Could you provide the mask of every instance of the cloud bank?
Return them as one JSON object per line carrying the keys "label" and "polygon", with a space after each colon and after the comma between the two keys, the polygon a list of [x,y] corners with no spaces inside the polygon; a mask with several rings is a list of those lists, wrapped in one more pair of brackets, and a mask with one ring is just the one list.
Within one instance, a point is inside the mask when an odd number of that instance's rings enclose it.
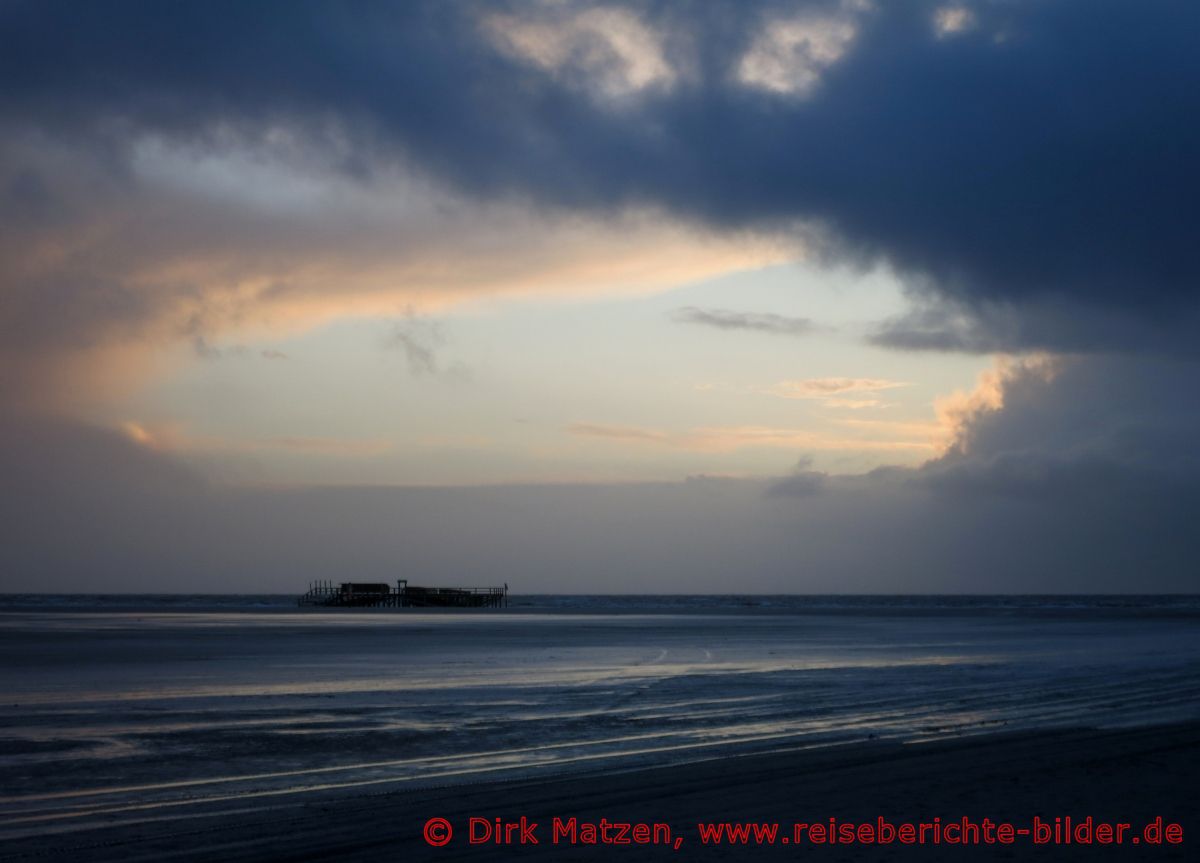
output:
{"label": "cloud bank", "polygon": [[605,486],[507,486],[467,488],[236,489],[202,482],[172,460],[117,434],[64,423],[6,421],[0,463],[8,480],[0,494],[0,590],[149,590],[180,589],[289,591],[351,565],[363,579],[391,580],[401,567],[432,581],[508,581],[520,592],[889,592],[1075,592],[1192,590],[1200,538],[1192,524],[1200,506],[1200,458],[1190,444],[1200,432],[1200,408],[1189,395],[1194,370],[1178,360],[1061,361],[1005,364],[944,412],[956,419],[956,438],[945,454],[916,469],[883,469],[861,476],[833,476],[811,470],[803,459],[795,474],[774,480],[696,478],[676,484]]}

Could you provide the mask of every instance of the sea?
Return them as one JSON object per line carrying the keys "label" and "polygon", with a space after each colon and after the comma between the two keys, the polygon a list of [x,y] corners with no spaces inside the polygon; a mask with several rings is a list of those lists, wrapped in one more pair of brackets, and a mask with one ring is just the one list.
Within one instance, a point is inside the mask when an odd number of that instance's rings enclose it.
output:
{"label": "sea", "polygon": [[591,773],[749,753],[851,745],[867,739],[916,744],[948,737],[1053,728],[1137,726],[1200,719],[1200,595],[1010,596],[514,596],[504,610],[300,609],[292,595],[9,595],[0,595],[0,839],[150,819],[194,807],[239,806],[315,793],[364,792],[540,775]]}

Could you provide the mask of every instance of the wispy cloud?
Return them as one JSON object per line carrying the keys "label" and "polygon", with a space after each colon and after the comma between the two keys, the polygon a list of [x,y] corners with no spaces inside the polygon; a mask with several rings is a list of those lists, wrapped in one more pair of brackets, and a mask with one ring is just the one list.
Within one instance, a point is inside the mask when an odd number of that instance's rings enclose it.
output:
{"label": "wispy cloud", "polygon": [[889,404],[879,399],[852,399],[834,398],[832,399],[827,399],[822,403],[828,407],[841,408],[853,410],[868,409],[888,407]]}
{"label": "wispy cloud", "polygon": [[[801,429],[759,426],[703,427],[676,431],[642,427],[587,423],[573,423],[566,429],[572,435],[660,446],[675,449],[709,452],[725,452],[754,447],[855,451],[891,451],[934,450],[934,444],[923,436],[903,438],[852,437],[827,434]],[[881,426],[880,431],[895,431]]]}
{"label": "wispy cloud", "polygon": [[589,423],[573,423],[566,428],[570,434],[580,436],[605,438],[630,441],[642,441],[654,443],[672,444],[681,440],[679,435],[657,429]]}
{"label": "wispy cloud", "polygon": [[768,313],[745,312],[723,309],[716,309],[687,306],[672,311],[671,318],[676,322],[702,325],[724,330],[742,330],[794,336],[805,335],[820,329],[811,319]]}
{"label": "wispy cloud", "polygon": [[395,322],[392,327],[387,339],[387,346],[400,348],[404,353],[410,373],[415,376],[432,375],[439,371],[437,352],[445,343],[445,335],[439,323],[418,317],[413,311],[409,310],[403,319]]}
{"label": "wispy cloud", "polygon": [[869,407],[880,406],[879,401],[871,398],[863,399],[850,399],[840,398],[848,394],[871,394],[886,390],[910,386],[907,382],[878,378],[827,377],[797,380],[784,380],[761,390],[763,393],[787,399],[813,399],[824,400],[827,405],[835,407]]}

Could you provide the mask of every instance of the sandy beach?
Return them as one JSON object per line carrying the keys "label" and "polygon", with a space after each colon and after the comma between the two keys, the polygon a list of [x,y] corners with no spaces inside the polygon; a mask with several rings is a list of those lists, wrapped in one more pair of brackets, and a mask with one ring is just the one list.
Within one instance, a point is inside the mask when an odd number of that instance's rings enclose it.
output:
{"label": "sandy beach", "polygon": [[[779,859],[818,855],[827,860],[1190,859],[1200,755],[1200,724],[1187,724],[1143,729],[986,735],[917,745],[863,743],[814,751],[722,758],[691,764],[607,774],[584,773],[557,779],[487,783],[367,793],[308,795],[299,800],[266,799],[217,816],[189,810],[186,816],[157,815],[148,822],[6,842],[0,859],[124,861],[392,860]],[[893,823],[960,819],[1028,825],[1036,815],[1048,822],[1057,817],[1131,823],[1134,832],[1158,817],[1183,825],[1183,844],[1039,845],[1023,838],[1010,845],[862,845],[812,846],[740,844],[704,845],[695,826],[702,822],[775,822],[785,826],[785,835],[796,822],[873,822],[880,816]],[[683,843],[679,846],[552,843],[552,819],[582,823],[666,823]],[[469,843],[470,818],[516,822],[523,816],[534,823],[538,844]],[[430,847],[421,830],[430,818],[445,818],[456,833],[444,847]]]}
{"label": "sandy beach", "polygon": [[[755,612],[736,600],[692,598],[690,609],[665,611],[650,600],[591,600],[483,614],[307,613],[243,600],[220,609],[28,609],[0,614],[0,679],[8,696],[0,708],[0,859],[161,860],[607,859],[608,855],[744,859],[757,855],[821,854],[836,860],[922,858],[1145,854],[1179,859],[1188,845],[1200,735],[1200,633],[1193,608],[1178,602],[915,600],[886,598],[816,608],[764,600]],[[911,846],[826,842],[824,825],[870,827],[991,821],[1017,830],[1068,817],[1077,825],[1090,816],[1095,823],[1129,824],[1120,847],[1061,847],[1014,833],[1010,844],[934,845],[930,832]],[[1135,848],[1131,839],[1159,816],[1182,831],[1185,841]],[[725,825],[760,824],[759,838],[711,832]]]}

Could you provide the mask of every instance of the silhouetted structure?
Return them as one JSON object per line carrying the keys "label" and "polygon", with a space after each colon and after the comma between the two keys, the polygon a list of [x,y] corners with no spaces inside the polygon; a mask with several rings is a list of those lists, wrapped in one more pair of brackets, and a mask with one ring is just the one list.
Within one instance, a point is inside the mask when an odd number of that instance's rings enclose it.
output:
{"label": "silhouetted structure", "polygon": [[487,607],[507,607],[508,584],[501,587],[429,587],[409,586],[407,579],[400,579],[395,588],[385,583],[337,583],[330,581],[311,581],[308,591],[298,598],[298,606],[350,607],[482,608]]}

